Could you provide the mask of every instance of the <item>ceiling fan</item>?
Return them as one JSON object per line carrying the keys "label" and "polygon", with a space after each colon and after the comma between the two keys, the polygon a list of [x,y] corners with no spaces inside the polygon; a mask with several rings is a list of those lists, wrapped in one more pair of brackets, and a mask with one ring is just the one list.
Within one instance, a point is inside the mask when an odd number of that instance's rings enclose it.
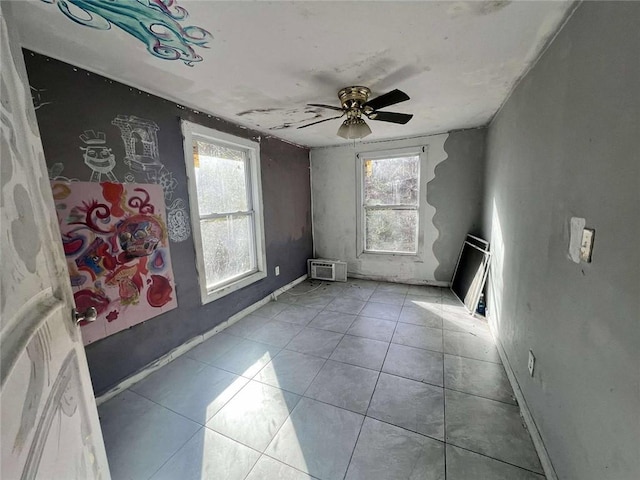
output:
{"label": "ceiling fan", "polygon": [[347,139],[354,139],[363,138],[372,133],[369,127],[362,117],[364,116],[371,120],[375,120],[400,124],[406,124],[414,115],[402,113],[379,111],[380,109],[406,101],[411,98],[405,93],[396,89],[370,100],[368,99],[371,92],[369,88],[362,86],[352,86],[341,89],[338,94],[342,106],[338,107],[324,104],[307,104],[310,106],[319,107],[342,112],[340,116],[325,119],[298,127],[299,129],[347,116],[337,133],[340,137]]}

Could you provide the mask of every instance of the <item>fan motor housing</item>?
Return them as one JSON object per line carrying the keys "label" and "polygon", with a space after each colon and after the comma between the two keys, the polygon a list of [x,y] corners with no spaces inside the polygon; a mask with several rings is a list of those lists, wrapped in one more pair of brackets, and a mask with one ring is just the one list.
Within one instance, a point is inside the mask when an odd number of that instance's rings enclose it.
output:
{"label": "fan motor housing", "polygon": [[338,93],[338,96],[344,109],[360,108],[362,104],[366,103],[371,92],[369,88],[362,86],[352,86],[341,89]]}

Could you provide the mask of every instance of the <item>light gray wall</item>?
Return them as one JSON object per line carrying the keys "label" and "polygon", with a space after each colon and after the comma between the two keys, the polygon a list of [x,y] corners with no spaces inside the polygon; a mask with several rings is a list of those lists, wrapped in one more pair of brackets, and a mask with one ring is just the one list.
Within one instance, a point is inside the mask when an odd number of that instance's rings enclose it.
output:
{"label": "light gray wall", "polygon": [[[560,479],[575,480],[640,479],[640,316],[639,309],[640,287],[640,121],[640,2],[583,2],[535,67],[522,80],[488,130],[484,225],[494,253],[489,282],[489,312]],[[568,258],[569,222],[572,216],[585,217],[587,226],[596,230],[592,264],[575,264]],[[532,379],[527,372],[528,349],[536,354],[536,372]]]}
{"label": "light gray wall", "polygon": [[[372,278],[403,282],[449,284],[466,233],[478,233],[482,211],[485,129],[471,129],[444,134],[392,141],[360,142],[355,145],[311,149],[314,240],[316,257],[340,259],[347,262],[349,274]],[[424,210],[420,233],[424,246],[417,256],[402,256],[361,254],[357,239],[358,205],[357,153],[383,151],[407,148],[427,145],[427,169],[421,172],[421,206]]]}

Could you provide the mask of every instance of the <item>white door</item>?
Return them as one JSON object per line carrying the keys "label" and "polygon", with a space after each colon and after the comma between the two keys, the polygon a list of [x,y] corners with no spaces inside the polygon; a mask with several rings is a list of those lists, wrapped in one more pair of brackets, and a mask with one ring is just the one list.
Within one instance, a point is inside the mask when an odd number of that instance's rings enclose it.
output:
{"label": "white door", "polygon": [[24,64],[18,42],[12,28],[7,2],[0,2],[1,105],[0,170],[0,236],[0,396],[1,438],[0,476],[3,480],[34,479],[54,479],[58,480],[110,478],[104,446],[85,355],[79,329],[72,320],[73,298],[61,244],[59,231]]}

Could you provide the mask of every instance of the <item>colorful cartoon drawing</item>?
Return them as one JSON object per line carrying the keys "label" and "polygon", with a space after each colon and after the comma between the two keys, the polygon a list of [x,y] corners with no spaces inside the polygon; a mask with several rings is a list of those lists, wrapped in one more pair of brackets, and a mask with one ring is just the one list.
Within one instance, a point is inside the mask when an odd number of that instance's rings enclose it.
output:
{"label": "colorful cartoon drawing", "polygon": [[62,182],[54,180],[52,186],[62,234],[62,239],[77,308],[81,312],[93,305],[98,311],[98,320],[82,327],[84,343],[88,344],[177,307],[170,255],[164,203],[164,193],[161,186],[153,184],[129,184],[86,182]]}
{"label": "colorful cartoon drawing", "polygon": [[108,30],[114,25],[144,43],[149,53],[158,58],[166,60],[182,60],[187,66],[192,66],[194,62],[202,62],[202,57],[195,52],[193,46],[208,48],[207,44],[213,37],[207,30],[197,26],[182,26],[181,22],[189,16],[187,10],[177,5],[177,0],[129,0],[125,1],[101,0],[41,0],[46,3],[56,4],[61,12],[73,21],[79,24],[101,30]]}
{"label": "colorful cartoon drawing", "polygon": [[87,147],[79,147],[83,152],[84,163],[92,170],[90,181],[94,182],[98,182],[102,181],[102,175],[104,175],[112,182],[119,182],[112,171],[116,164],[116,160],[111,148],[106,147],[106,136],[104,132],[96,132],[92,130],[87,130],[79,137]]}

